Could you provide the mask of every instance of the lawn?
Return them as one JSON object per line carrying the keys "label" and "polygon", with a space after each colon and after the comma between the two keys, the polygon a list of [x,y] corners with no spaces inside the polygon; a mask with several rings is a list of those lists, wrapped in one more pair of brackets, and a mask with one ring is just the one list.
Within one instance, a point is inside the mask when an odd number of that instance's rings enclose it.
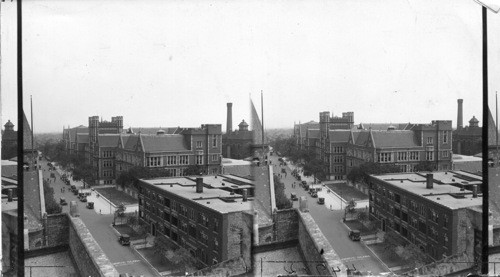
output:
{"label": "lawn", "polygon": [[166,260],[162,260],[160,256],[161,255],[156,254],[153,248],[144,248],[140,249],[137,249],[138,252],[142,254],[145,259],[157,270],[160,272],[169,271],[173,273],[177,272],[178,273],[184,271],[183,267],[180,267]]}
{"label": "lawn", "polygon": [[360,221],[356,220],[352,220],[350,221],[346,221],[345,224],[352,230],[358,230],[360,231],[362,236],[373,234],[374,234],[378,231],[374,230],[370,231],[367,227],[363,225]]}
{"label": "lawn", "polygon": [[130,226],[126,225],[117,225],[113,227],[121,234],[127,234],[130,236],[130,240],[135,240],[142,239],[146,236],[144,235],[140,235],[131,228]]}
{"label": "lawn", "polygon": [[364,200],[368,199],[368,196],[364,194],[355,188],[350,186],[345,183],[335,183],[331,184],[327,184],[326,186],[332,190],[344,199],[344,200],[349,201],[352,199],[360,200]]}
{"label": "lawn", "polygon": [[120,191],[114,188],[96,188],[95,190],[110,201],[116,206],[120,205],[122,203],[126,205],[135,204],[139,203],[136,199],[122,191]]}
{"label": "lawn", "polygon": [[390,268],[398,266],[405,266],[406,262],[396,254],[393,250],[387,249],[385,249],[385,243],[378,243],[376,244],[366,245]]}

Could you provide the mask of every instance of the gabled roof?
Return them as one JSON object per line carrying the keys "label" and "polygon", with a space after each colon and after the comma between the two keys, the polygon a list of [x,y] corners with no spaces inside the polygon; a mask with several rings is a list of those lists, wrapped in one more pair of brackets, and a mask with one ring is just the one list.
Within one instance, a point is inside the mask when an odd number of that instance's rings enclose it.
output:
{"label": "gabled roof", "polygon": [[116,147],[118,146],[119,134],[100,134],[99,133],[98,138],[99,147]]}
{"label": "gabled roof", "polygon": [[124,149],[129,150],[135,151],[137,146],[139,143],[139,135],[130,135],[126,141],[124,139]]}
{"label": "gabled roof", "polygon": [[309,122],[300,124],[297,124],[300,131],[301,136],[304,137],[306,136],[307,129],[319,129],[320,126],[318,122],[312,121]]}
{"label": "gabled roof", "polygon": [[80,126],[68,129],[65,130],[69,133],[69,137],[70,141],[75,142],[77,134],[87,134],[89,133],[89,129],[85,126],[81,125]]}
{"label": "gabled roof", "polygon": [[188,151],[190,150],[186,144],[184,140],[184,135],[141,135],[142,143],[145,152],[165,152]]}
{"label": "gabled roof", "polygon": [[354,131],[353,133],[354,139],[353,137],[354,143],[355,145],[366,146],[369,141],[369,137],[370,135],[369,131]]}
{"label": "gabled roof", "polygon": [[385,131],[389,129],[389,127],[394,127],[396,131],[397,130],[408,130],[415,124],[407,123],[361,123],[357,126],[358,130],[360,128],[366,130],[370,130],[368,129],[375,130],[385,130]]}
{"label": "gabled roof", "polygon": [[351,134],[351,130],[329,130],[329,136],[330,142],[348,142],[350,134]]}
{"label": "gabled roof", "polygon": [[420,147],[417,140],[416,136],[413,131],[404,130],[400,131],[394,130],[392,131],[372,131],[373,140],[376,148],[391,148]]}
{"label": "gabled roof", "polygon": [[131,131],[134,134],[139,134],[137,133],[146,134],[152,134],[156,135],[157,133],[160,129],[164,131],[166,135],[167,134],[174,134],[181,128],[179,127],[129,127],[127,130],[127,132]]}

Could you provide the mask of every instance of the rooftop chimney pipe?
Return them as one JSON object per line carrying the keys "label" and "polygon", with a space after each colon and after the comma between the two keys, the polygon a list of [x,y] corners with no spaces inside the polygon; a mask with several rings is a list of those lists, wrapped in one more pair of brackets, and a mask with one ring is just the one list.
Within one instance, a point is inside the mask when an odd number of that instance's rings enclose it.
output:
{"label": "rooftop chimney pipe", "polygon": [[432,189],[433,187],[433,174],[429,173],[426,176],[426,188],[428,189]]}
{"label": "rooftop chimney pipe", "polygon": [[473,185],[472,190],[473,195],[472,196],[473,198],[477,198],[478,196],[477,185]]}
{"label": "rooftop chimney pipe", "polygon": [[463,99],[458,99],[458,107],[457,124],[457,129],[462,129],[463,127]]}
{"label": "rooftop chimney pipe", "polygon": [[228,134],[232,132],[232,103],[227,103],[227,117],[226,130],[226,134]]}
{"label": "rooftop chimney pipe", "polygon": [[246,202],[248,199],[247,193],[248,195],[247,189],[243,189],[242,192],[243,198],[243,202]]}
{"label": "rooftop chimney pipe", "polygon": [[8,195],[8,202],[12,202],[13,200],[13,193],[12,189],[8,189],[7,191]]}
{"label": "rooftop chimney pipe", "polygon": [[196,177],[196,193],[202,193],[203,191],[203,178],[198,177],[197,179]]}

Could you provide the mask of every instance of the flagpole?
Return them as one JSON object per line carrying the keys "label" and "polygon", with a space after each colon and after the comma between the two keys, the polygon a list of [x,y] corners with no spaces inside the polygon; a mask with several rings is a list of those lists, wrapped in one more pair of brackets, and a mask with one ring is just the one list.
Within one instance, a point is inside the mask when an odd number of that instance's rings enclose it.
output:
{"label": "flagpole", "polygon": [[261,124],[262,138],[262,149],[263,157],[265,156],[264,153],[265,153],[264,142],[264,123],[263,106],[263,92],[261,89],[261,116],[262,120]]}

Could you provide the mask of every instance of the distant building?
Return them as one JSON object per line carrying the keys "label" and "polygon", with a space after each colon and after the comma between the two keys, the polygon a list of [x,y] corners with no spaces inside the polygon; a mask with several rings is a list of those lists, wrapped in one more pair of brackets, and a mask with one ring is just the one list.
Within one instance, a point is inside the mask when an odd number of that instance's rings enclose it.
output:
{"label": "distant building", "polygon": [[[429,124],[413,124],[409,123],[399,124],[360,124],[356,128],[353,124],[347,123],[333,124],[328,112],[321,112],[320,117],[319,129],[313,129],[305,128],[305,139],[302,133],[303,126],[295,126],[295,133],[300,148],[312,150],[318,159],[322,160],[325,164],[326,178],[330,180],[345,180],[351,169],[366,162],[373,162],[383,164],[391,164],[399,167],[402,172],[413,172],[422,162],[428,162],[437,170],[451,170],[452,138],[451,121],[439,120],[433,121]],[[344,113],[345,121],[349,118],[353,118],[352,113]],[[375,128],[366,130],[367,126]]]}
{"label": "distant building", "polygon": [[12,158],[17,157],[17,142],[18,140],[17,135],[17,131],[14,130],[14,125],[9,119],[8,122],[3,126],[6,127],[2,131],[2,140],[1,144],[2,160],[7,160]]}
{"label": "distant building", "polygon": [[[93,168],[94,180],[95,184],[114,184],[120,173],[135,166],[140,166],[151,170],[164,169],[172,176],[183,176],[186,169],[190,166],[198,165],[205,174],[217,174],[221,172],[221,124],[206,124],[198,128],[183,128],[179,127],[162,129],[146,128],[123,129],[123,116],[112,117],[111,122],[99,120],[98,116],[91,116],[89,120],[89,128],[82,126],[70,129],[64,129],[63,137],[68,153],[81,155]],[[135,134],[134,129],[140,132]]]}
{"label": "distant building", "polygon": [[250,262],[250,257],[252,222],[252,203],[255,185],[254,181],[232,175],[213,175],[195,178],[186,177],[168,178],[159,178],[148,180],[139,180],[139,216],[141,224],[145,225],[153,236],[160,236],[172,243],[187,249],[205,267],[242,256]]}
{"label": "distant building", "polygon": [[247,158],[252,156],[252,148],[254,136],[254,131],[249,129],[249,124],[244,120],[238,125],[239,129],[233,131],[232,126],[232,103],[227,103],[227,115],[226,132],[222,136],[222,145],[223,143],[222,153],[223,157],[227,158],[236,159],[242,159]]}
{"label": "distant building", "polygon": [[453,133],[453,153],[457,154],[464,155],[472,156],[482,152],[482,127],[479,127],[479,122],[474,115],[469,122],[469,126],[463,126],[463,99],[458,99],[458,110],[457,129]]}
{"label": "distant building", "polygon": [[449,256],[466,252],[471,259],[481,255],[481,249],[482,226],[481,222],[482,202],[482,176],[460,171],[441,171],[427,174],[421,173],[400,173],[380,175],[371,175],[369,185],[369,207],[370,217],[378,222],[381,231],[394,231],[403,238],[419,247],[422,251],[436,260],[442,259],[444,255]]}

